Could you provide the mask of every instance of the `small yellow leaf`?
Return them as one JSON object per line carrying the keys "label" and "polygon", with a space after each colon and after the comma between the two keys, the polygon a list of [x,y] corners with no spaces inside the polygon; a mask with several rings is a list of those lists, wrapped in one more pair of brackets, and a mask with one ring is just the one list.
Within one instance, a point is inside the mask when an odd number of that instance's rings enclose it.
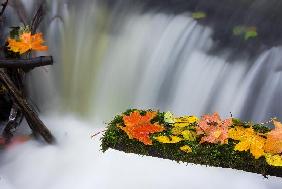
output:
{"label": "small yellow leaf", "polygon": [[196,139],[196,132],[188,130],[183,130],[185,131],[181,131],[183,132],[181,133],[185,141],[186,140],[191,141],[195,141]]}
{"label": "small yellow leaf", "polygon": [[174,126],[177,127],[184,127],[189,126],[189,125],[197,122],[198,120],[199,119],[195,116],[183,116],[185,117],[181,117],[175,118],[175,121]]}
{"label": "small yellow leaf", "polygon": [[276,166],[282,166],[282,156],[280,155],[273,155],[268,153],[266,154],[265,155],[266,161],[269,165]]}
{"label": "small yellow leaf", "polygon": [[168,113],[167,111],[164,115],[164,120],[166,123],[173,124],[175,121],[174,117],[172,113],[168,111]]}
{"label": "small yellow leaf", "polygon": [[181,147],[180,146],[180,150],[181,150],[187,153],[191,153],[192,152],[192,148],[190,146],[186,145],[185,145]]}
{"label": "small yellow leaf", "polygon": [[186,129],[182,127],[174,127],[171,129],[171,133],[174,135],[182,135],[182,132]]}
{"label": "small yellow leaf", "polygon": [[158,142],[163,143],[177,143],[183,140],[179,137],[175,136],[157,136],[159,137],[154,137]]}

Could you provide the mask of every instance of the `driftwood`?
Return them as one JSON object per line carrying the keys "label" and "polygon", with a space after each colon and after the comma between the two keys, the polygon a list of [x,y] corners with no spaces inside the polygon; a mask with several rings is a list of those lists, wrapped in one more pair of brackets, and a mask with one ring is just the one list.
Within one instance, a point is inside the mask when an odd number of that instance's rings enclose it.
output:
{"label": "driftwood", "polygon": [[0,70],[0,80],[2,84],[3,84],[7,91],[19,108],[25,117],[30,127],[34,133],[39,133],[44,139],[47,143],[52,143],[54,142],[54,138],[51,133],[48,129],[33,110],[30,105],[27,101],[22,95],[21,93],[6,73],[2,70]]}
{"label": "driftwood", "polygon": [[53,61],[52,56],[41,56],[39,57],[38,57],[30,59],[0,59],[0,68],[14,68],[31,69],[37,67],[48,65],[52,65],[53,63]]}

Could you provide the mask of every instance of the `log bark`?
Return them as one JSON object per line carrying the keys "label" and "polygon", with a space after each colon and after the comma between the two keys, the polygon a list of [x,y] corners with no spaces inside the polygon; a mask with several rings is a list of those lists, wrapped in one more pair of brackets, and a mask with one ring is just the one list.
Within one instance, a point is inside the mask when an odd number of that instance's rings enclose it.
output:
{"label": "log bark", "polygon": [[49,65],[52,65],[53,63],[53,61],[52,56],[42,56],[38,57],[29,59],[0,59],[0,68],[14,68],[31,69],[37,67]]}
{"label": "log bark", "polygon": [[54,138],[50,131],[48,129],[44,124],[39,118],[27,101],[25,98],[23,98],[20,92],[14,84],[6,73],[2,70],[0,70],[0,80],[2,84],[3,84],[14,101],[18,106],[21,111],[25,117],[29,125],[33,132],[38,133],[42,136],[47,143],[52,143],[54,142]]}

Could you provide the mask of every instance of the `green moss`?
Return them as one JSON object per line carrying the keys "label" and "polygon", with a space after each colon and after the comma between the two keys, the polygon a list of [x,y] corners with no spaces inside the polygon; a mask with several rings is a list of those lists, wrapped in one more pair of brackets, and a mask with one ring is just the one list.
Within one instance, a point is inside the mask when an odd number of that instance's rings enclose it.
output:
{"label": "green moss", "polygon": [[[134,153],[136,154],[150,156],[173,160],[179,162],[184,162],[197,164],[217,167],[230,168],[261,174],[265,176],[269,175],[273,176],[282,177],[282,167],[276,167],[268,165],[263,157],[256,159],[248,152],[244,152],[234,151],[235,141],[229,140],[228,144],[221,145],[204,143],[199,145],[199,141],[184,141],[174,144],[165,144],[154,141],[153,136],[151,136],[154,145],[146,145],[136,140],[129,139],[126,133],[116,126],[123,124],[122,116],[116,116],[108,125],[107,129],[102,138],[102,143],[101,145],[103,153],[110,148],[125,152],[126,153]],[[265,126],[256,124],[257,125],[251,125],[255,130],[265,132],[269,131],[269,128]],[[179,148],[184,145],[189,145],[192,149],[191,153],[182,152]],[[158,121],[164,124],[163,117],[164,113],[158,113],[158,116],[151,122]],[[250,123],[245,123],[235,119],[234,118],[233,123],[240,124],[245,127],[250,127]],[[128,115],[134,110],[129,110],[123,113]]]}

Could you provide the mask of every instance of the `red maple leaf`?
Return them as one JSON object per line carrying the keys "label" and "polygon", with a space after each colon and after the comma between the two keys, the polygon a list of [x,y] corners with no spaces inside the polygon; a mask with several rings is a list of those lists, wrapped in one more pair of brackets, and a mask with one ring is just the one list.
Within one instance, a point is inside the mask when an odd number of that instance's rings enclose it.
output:
{"label": "red maple leaf", "polygon": [[219,117],[218,113],[214,113],[213,115],[205,115],[201,117],[203,118],[199,121],[198,126],[196,129],[197,134],[200,135],[204,135],[201,139],[200,143],[208,142],[211,143],[217,143],[226,144],[228,141],[228,129],[232,124],[232,119],[230,118],[225,120],[221,120],[220,115]]}
{"label": "red maple leaf", "polygon": [[160,132],[164,130],[163,126],[157,123],[151,123],[151,121],[157,114],[156,112],[148,111],[145,115],[141,115],[139,111],[135,111],[129,114],[129,116],[125,115],[124,114],[123,119],[125,126],[126,127],[118,127],[120,128],[125,132],[126,132],[130,139],[134,138],[146,145],[152,145],[152,140],[151,140],[149,135],[153,133]]}

